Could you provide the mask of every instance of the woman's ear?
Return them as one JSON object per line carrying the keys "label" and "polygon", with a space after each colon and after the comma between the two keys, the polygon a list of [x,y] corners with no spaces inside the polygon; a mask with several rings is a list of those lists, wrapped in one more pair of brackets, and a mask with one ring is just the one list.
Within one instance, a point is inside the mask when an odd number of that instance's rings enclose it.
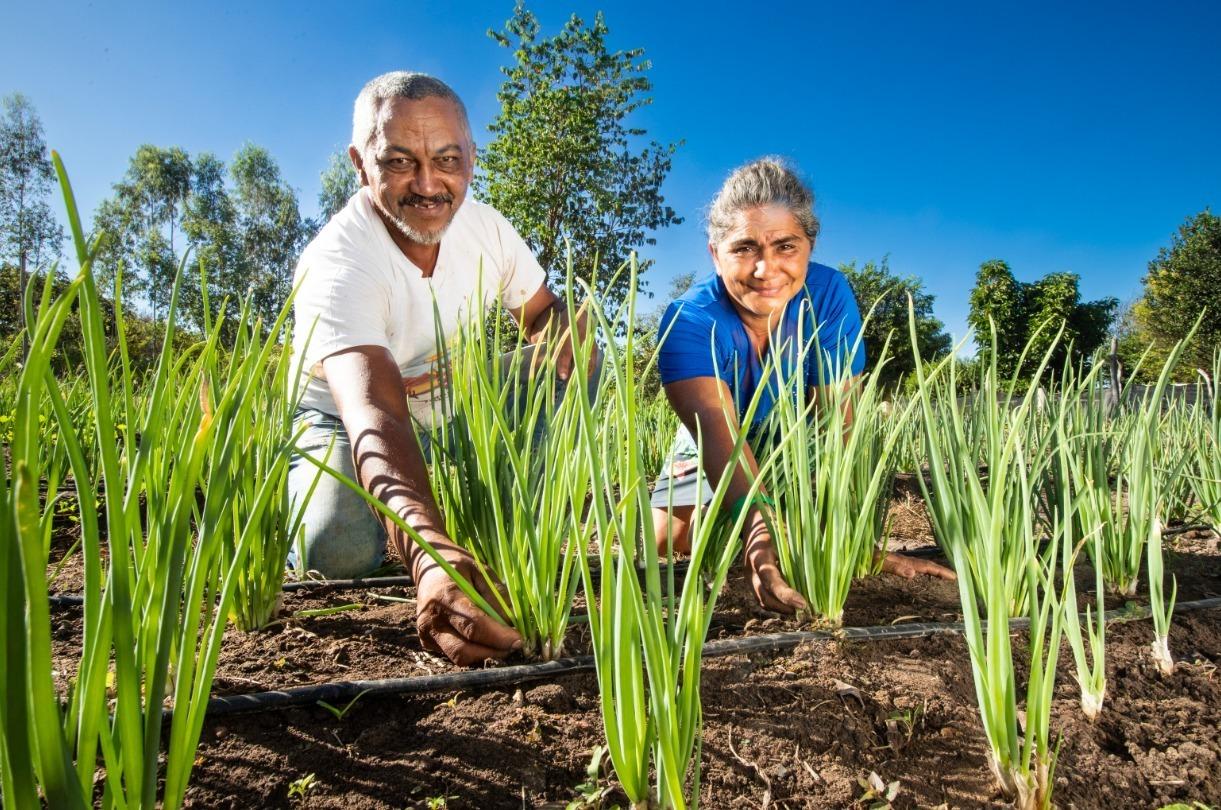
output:
{"label": "woman's ear", "polygon": [[718,275],[721,273],[715,245],[709,241],[708,246],[708,251],[714,265],[714,267]]}

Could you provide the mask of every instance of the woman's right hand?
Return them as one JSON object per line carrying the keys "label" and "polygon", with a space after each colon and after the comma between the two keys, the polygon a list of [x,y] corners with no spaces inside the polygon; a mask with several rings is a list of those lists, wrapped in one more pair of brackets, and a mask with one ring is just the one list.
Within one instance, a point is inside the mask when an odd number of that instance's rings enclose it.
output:
{"label": "woman's right hand", "polygon": [[786,582],[780,570],[773,542],[761,518],[757,514],[745,543],[745,559],[750,571],[752,588],[761,606],[766,609],[786,614],[808,610],[808,605],[801,595]]}

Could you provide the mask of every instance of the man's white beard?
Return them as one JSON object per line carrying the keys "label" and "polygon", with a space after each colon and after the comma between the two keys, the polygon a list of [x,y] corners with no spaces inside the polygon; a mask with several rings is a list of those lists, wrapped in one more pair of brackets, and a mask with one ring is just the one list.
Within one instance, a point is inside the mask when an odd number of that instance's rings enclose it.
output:
{"label": "man's white beard", "polygon": [[439,244],[452,221],[453,217],[434,232],[424,232],[414,228],[402,219],[391,214],[374,195],[369,195],[378,211],[398,229],[408,239],[420,245],[429,246]]}

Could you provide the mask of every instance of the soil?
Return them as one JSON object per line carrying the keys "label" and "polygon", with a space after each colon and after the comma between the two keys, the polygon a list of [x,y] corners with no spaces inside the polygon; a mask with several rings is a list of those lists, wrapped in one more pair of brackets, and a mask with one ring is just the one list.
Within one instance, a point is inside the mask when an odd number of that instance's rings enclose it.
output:
{"label": "soil", "polygon": [[[873,772],[886,783],[898,782],[894,807],[1007,807],[990,774],[965,643],[959,635],[881,642],[819,641],[784,654],[728,656],[705,661],[701,692],[705,711],[700,804],[709,807],[873,807],[862,784]],[[320,706],[213,718],[205,723],[187,802],[197,808],[563,807],[580,796],[593,749],[603,741],[596,682],[592,674],[576,674],[541,683],[478,692],[359,698],[340,719]],[[1221,802],[1221,610],[1176,614],[1169,643],[1179,665],[1173,677],[1159,676],[1147,652],[1153,631],[1149,621],[1116,622],[1107,629],[1107,702],[1096,724],[1083,719],[1068,646],[1061,649],[1052,726],[1062,743],[1055,773],[1055,800],[1060,807],[1150,808],[1178,801]],[[446,661],[423,651],[414,632],[412,587],[346,591],[323,588],[284,594],[285,621],[257,634],[228,630],[212,693],[233,694],[339,680],[408,676],[456,671]],[[844,623],[853,626],[961,619],[956,585],[938,580],[881,575],[857,583],[848,601]],[[1177,576],[1180,602],[1221,595],[1221,553],[1215,533],[1198,530],[1167,537],[1167,569]],[[799,629],[795,621],[759,609],[741,572],[734,573],[718,603],[711,639]],[[890,547],[906,549],[928,546],[932,537],[917,494],[905,497],[901,488],[891,510]],[[79,654],[79,607],[53,610],[57,672],[64,687]],[[295,611],[359,603],[361,608],[328,616],[292,619]],[[79,574],[70,558],[56,586],[64,592],[79,588]],[[587,652],[583,624],[571,629],[567,653]],[[623,804],[605,763],[598,787],[611,790],[604,801]],[[313,776],[303,798],[290,799],[290,786]],[[1021,649],[1026,636],[1015,632],[1015,650]],[[1083,599],[1093,583],[1081,577]]]}

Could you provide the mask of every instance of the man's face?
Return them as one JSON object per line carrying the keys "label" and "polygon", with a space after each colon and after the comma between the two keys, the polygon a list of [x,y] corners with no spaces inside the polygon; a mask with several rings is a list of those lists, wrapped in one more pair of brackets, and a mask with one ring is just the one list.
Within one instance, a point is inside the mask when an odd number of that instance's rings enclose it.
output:
{"label": "man's face", "polygon": [[447,99],[432,97],[416,100],[398,98],[382,103],[371,142],[359,152],[355,145],[348,150],[362,182],[370,188],[374,202],[384,219],[410,241],[425,245],[437,244],[463,201],[473,174],[475,155],[469,132],[457,107]]}
{"label": "man's face", "polygon": [[714,263],[739,314],[745,319],[764,319],[781,310],[800,290],[805,281],[812,245],[798,221],[786,208],[778,206],[765,206],[742,210],[736,215],[733,227],[719,243],[709,245]]}

